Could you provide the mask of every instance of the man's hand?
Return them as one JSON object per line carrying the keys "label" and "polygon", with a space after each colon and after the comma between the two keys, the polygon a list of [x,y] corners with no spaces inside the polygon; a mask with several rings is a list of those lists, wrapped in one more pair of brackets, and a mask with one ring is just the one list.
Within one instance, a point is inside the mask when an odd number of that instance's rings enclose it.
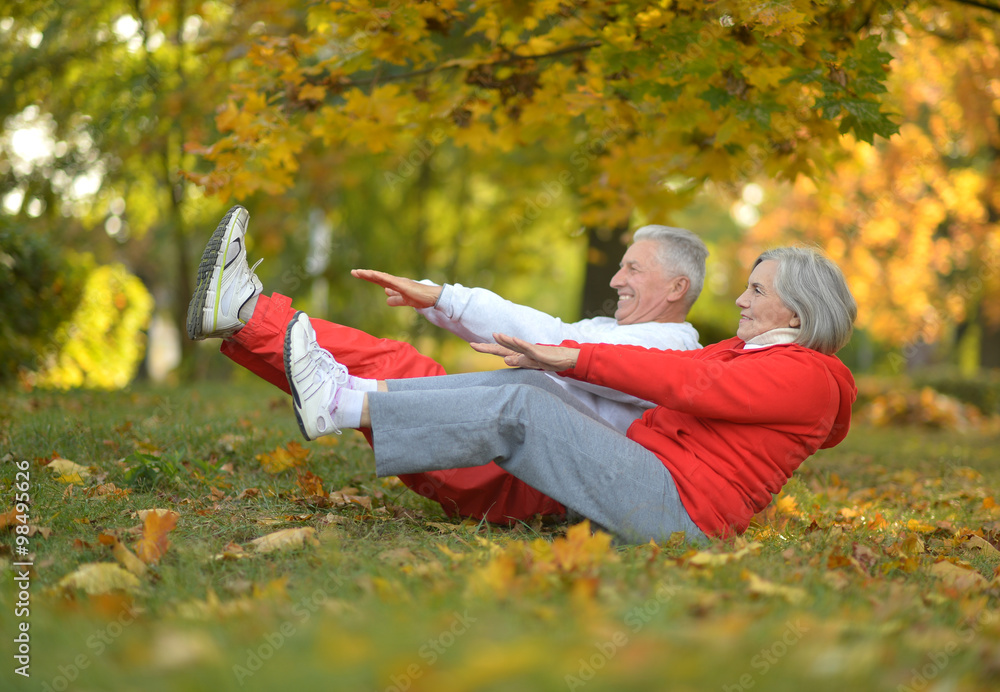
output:
{"label": "man's hand", "polygon": [[420,309],[434,307],[443,290],[441,286],[430,286],[407,278],[395,276],[381,271],[362,269],[356,269],[351,271],[352,276],[377,284],[383,287],[385,291],[387,305],[394,307],[406,306]]}
{"label": "man's hand", "polygon": [[497,343],[493,344],[483,343],[471,343],[472,348],[479,352],[501,356],[508,366],[558,372],[570,369],[576,365],[580,350],[575,348],[536,344],[502,334],[495,333],[493,336]]}

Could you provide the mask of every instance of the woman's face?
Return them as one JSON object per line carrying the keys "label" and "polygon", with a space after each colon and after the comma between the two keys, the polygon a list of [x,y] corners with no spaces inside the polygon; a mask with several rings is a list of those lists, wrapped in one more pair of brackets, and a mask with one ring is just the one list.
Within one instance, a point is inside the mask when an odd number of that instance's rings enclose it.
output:
{"label": "woman's face", "polygon": [[794,312],[784,305],[773,285],[779,262],[767,259],[756,266],[750,274],[747,288],[735,302],[741,309],[739,324],[736,335],[745,342],[770,330],[783,327],[799,327],[801,322]]}

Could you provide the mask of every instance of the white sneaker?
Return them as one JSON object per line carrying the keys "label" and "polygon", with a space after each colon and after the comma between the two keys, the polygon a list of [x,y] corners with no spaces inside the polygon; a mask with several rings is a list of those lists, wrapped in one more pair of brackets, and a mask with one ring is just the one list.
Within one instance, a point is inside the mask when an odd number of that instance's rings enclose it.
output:
{"label": "white sneaker", "polygon": [[339,388],[349,387],[349,374],[346,367],[337,362],[331,354],[317,343],[316,336],[306,313],[298,311],[290,322],[286,331],[284,351],[284,362],[286,374],[293,398],[294,409],[301,432],[308,441],[325,435],[342,433],[334,424],[331,409]]}
{"label": "white sneaker", "polygon": [[190,338],[196,340],[214,337],[225,338],[239,330],[247,321],[239,317],[240,310],[248,301],[261,293],[264,287],[254,273],[254,269],[260,264],[260,259],[251,269],[248,265],[245,244],[245,238],[249,217],[247,210],[237,204],[223,217],[208,243],[202,257],[198,270],[196,288],[189,304],[187,319],[187,330]]}

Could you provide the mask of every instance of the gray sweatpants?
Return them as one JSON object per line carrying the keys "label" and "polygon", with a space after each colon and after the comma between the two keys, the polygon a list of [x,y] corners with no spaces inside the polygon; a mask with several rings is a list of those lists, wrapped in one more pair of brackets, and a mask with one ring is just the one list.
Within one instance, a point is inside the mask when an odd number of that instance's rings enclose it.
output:
{"label": "gray sweatpants", "polygon": [[706,540],[700,529],[692,522],[682,504],[669,471],[655,455],[602,422],[564,390],[539,371],[503,370],[483,373],[388,381],[389,393],[368,393],[377,475],[388,476],[482,465],[492,460],[508,472],[567,507],[630,542],[665,541],[673,532],[684,531],[688,540]]}

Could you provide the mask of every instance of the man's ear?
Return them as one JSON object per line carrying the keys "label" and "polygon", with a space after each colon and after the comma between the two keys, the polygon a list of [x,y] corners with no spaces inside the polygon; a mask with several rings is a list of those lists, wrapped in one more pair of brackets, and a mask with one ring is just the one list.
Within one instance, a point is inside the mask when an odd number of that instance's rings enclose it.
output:
{"label": "man's ear", "polygon": [[678,301],[684,298],[690,288],[691,283],[689,278],[685,276],[678,276],[673,278],[668,293],[668,300],[673,301]]}

